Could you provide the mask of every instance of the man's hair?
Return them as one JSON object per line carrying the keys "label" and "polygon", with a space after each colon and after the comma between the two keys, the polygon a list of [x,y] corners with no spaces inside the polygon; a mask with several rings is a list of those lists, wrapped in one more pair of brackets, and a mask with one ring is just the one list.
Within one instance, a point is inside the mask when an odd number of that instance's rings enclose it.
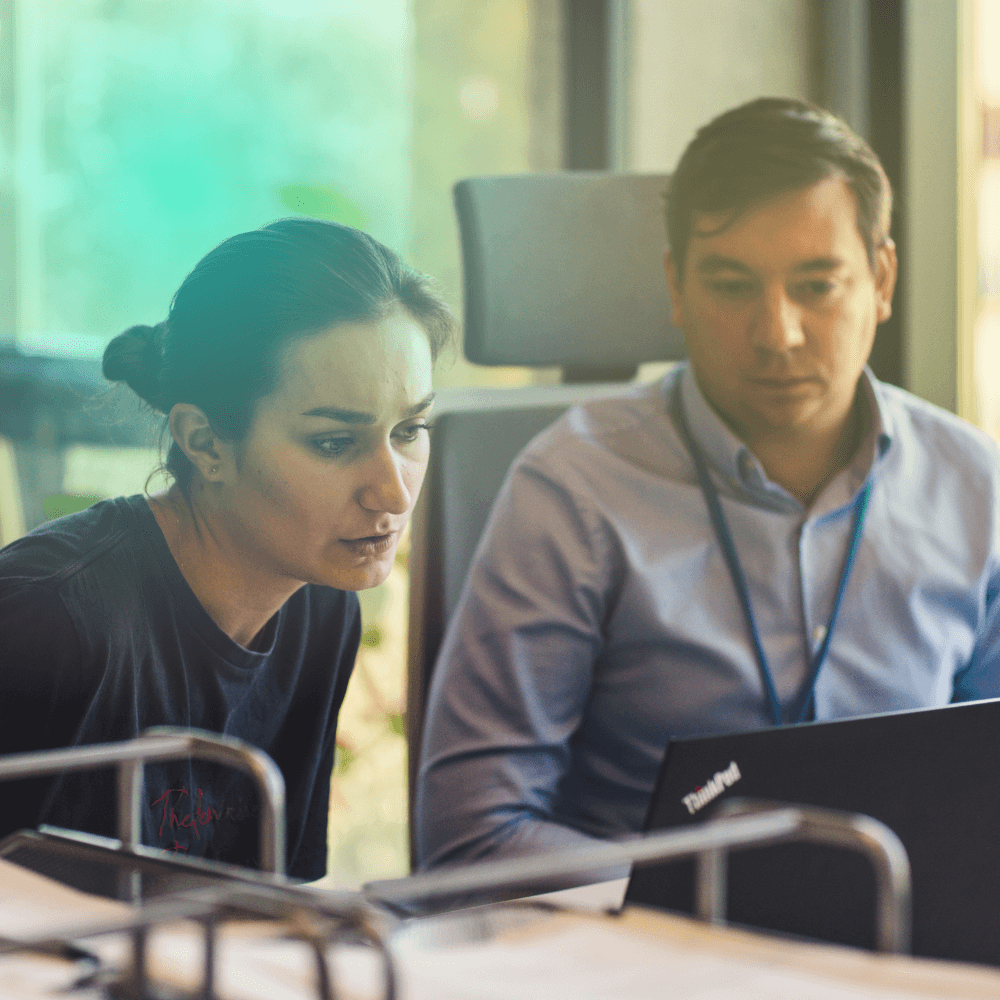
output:
{"label": "man's hair", "polygon": [[858,227],[873,271],[878,250],[888,238],[893,193],[883,167],[869,145],[833,114],[807,102],[788,98],[759,98],[722,114],[701,128],[685,150],[672,177],[666,195],[666,221],[669,246],[678,277],[682,278],[695,212],[732,212],[723,229],[753,205],[786,192],[807,187],[829,177],[842,177],[855,196]]}

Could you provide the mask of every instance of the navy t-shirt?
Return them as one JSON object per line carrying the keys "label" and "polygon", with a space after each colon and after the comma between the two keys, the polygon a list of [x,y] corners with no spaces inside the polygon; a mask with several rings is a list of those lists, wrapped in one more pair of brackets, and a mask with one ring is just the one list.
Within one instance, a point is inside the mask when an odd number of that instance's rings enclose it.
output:
{"label": "navy t-shirt", "polygon": [[[50,522],[0,551],[0,754],[129,739],[151,726],[193,727],[237,737],[265,750],[279,766],[286,781],[288,874],[309,881],[325,874],[329,788],[337,719],[361,635],[357,595],[311,584],[300,588],[265,626],[252,651],[237,644],[213,621],[185,581],[143,496],[101,502],[85,511]],[[144,844],[243,865],[257,865],[259,807],[253,783],[240,773],[216,764],[185,762],[146,765],[142,819]],[[117,800],[114,769],[0,784],[0,836],[41,822],[115,837]]]}

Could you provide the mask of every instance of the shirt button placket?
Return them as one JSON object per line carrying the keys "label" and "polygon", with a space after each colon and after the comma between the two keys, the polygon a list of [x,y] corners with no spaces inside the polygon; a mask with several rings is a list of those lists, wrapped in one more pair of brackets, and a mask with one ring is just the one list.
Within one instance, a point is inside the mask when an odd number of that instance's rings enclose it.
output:
{"label": "shirt button placket", "polygon": [[807,550],[807,536],[810,526],[807,518],[801,525],[798,532],[798,562],[805,643],[806,660],[810,660],[825,636],[826,628],[824,624],[814,624],[814,618],[810,587],[812,581]]}

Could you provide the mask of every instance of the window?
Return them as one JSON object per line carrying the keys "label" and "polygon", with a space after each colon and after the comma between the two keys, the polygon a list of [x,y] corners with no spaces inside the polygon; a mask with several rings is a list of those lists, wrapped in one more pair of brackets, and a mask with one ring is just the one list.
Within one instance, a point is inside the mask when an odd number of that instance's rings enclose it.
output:
{"label": "window", "polygon": [[100,0],[71,4],[53,0],[17,0],[14,9],[16,217],[15,332],[23,349],[79,355],[98,353],[109,338],[135,322],[155,322],[165,316],[170,296],[196,260],[224,237],[289,214],[309,214],[357,225],[405,253],[410,234],[412,99],[414,62],[409,11],[395,0],[370,0],[359,18],[357,4],[324,0],[157,0]]}
{"label": "window", "polygon": [[1000,66],[995,56],[1000,49],[1000,6],[993,0],[979,0],[976,11],[975,30],[976,34],[974,79],[973,125],[978,157],[970,164],[968,180],[975,197],[975,258],[977,265],[975,298],[974,356],[975,386],[978,405],[978,423],[1000,441],[1000,285]]}
{"label": "window", "polygon": [[[227,236],[287,215],[306,214],[362,227],[439,280],[455,309],[461,306],[460,265],[450,186],[463,175],[555,168],[562,157],[559,0],[409,0],[78,0],[0,0],[0,80],[0,165],[0,232],[0,341],[26,355],[61,356],[82,370],[101,354],[108,339],[135,323],[155,323],[165,317],[170,297],[199,257]],[[386,585],[361,595],[366,635],[341,720],[340,749],[331,799],[331,871],[350,878],[398,875],[407,869],[405,742],[402,729],[407,581],[404,552]],[[46,410],[14,419],[0,395],[0,433],[15,440],[27,528],[95,498],[143,490],[156,451],[78,439],[74,412]],[[459,360],[439,372],[440,385],[519,384],[536,377],[520,369],[482,369]]]}

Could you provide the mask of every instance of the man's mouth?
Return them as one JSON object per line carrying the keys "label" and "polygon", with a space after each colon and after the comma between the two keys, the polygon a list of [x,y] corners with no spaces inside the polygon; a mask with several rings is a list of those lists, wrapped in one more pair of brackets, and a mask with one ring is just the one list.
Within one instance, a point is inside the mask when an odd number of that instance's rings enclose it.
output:
{"label": "man's mouth", "polygon": [[762,377],[750,379],[753,383],[767,389],[779,391],[792,389],[815,383],[817,380],[815,376],[802,375],[802,376]]}
{"label": "man's mouth", "polygon": [[361,555],[375,555],[384,553],[391,549],[397,539],[397,532],[393,531],[388,533],[377,534],[350,539],[340,539],[340,543],[356,554]]}

